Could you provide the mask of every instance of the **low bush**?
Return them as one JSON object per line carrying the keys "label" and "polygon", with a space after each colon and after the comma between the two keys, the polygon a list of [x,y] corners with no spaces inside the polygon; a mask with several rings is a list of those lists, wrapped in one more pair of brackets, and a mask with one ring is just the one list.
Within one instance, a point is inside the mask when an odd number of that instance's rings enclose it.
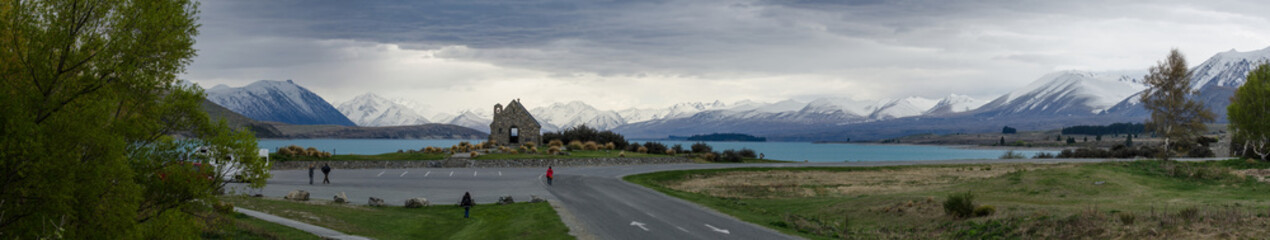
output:
{"label": "low bush", "polygon": [[553,155],[557,154],[561,152],[561,147],[559,146],[552,146],[548,148],[548,153]]}
{"label": "low bush", "polygon": [[995,207],[990,205],[983,205],[975,208],[973,212],[974,216],[978,217],[982,217],[989,216],[995,213],[996,211]]}
{"label": "low bush", "polygon": [[648,147],[640,146],[636,149],[636,152],[641,153],[648,153],[649,151]]}
{"label": "low bush", "polygon": [[1117,214],[1117,215],[1121,223],[1125,225],[1133,225],[1136,219],[1136,215],[1130,212],[1121,212]]}
{"label": "low bush", "polygon": [[1026,157],[1021,153],[1017,153],[1012,150],[1008,150],[1002,154],[999,158],[1002,159],[1022,159]]}
{"label": "low bush", "polygon": [[949,196],[942,204],[946,214],[958,218],[965,218],[970,217],[974,213],[975,207],[973,201],[975,196],[970,192],[963,193],[955,193]]}
{"label": "low bush", "polygon": [[755,151],[751,149],[745,148],[741,148],[743,149],[738,150],[738,155],[739,153],[741,157],[748,158],[756,158],[758,157]]}
{"label": "low bush", "polygon": [[728,162],[742,162],[743,158],[739,152],[735,150],[729,149],[722,152],[719,156],[721,157],[721,161]]}
{"label": "low bush", "polygon": [[703,142],[699,142],[692,144],[690,147],[693,153],[709,153],[713,152],[713,151],[712,147],[707,144]]}
{"label": "low bush", "polygon": [[571,152],[572,151],[582,150],[584,146],[582,142],[580,141],[572,141],[568,143],[568,148]]}
{"label": "low bush", "polygon": [[642,146],[648,150],[645,150],[649,153],[664,153],[668,148],[663,144],[659,142],[653,142],[649,141],[651,142],[645,142]]}
{"label": "low bush", "polygon": [[616,146],[613,142],[609,142],[605,144],[604,147],[605,150],[616,150]]}
{"label": "low bush", "polygon": [[587,141],[589,142],[584,143],[582,149],[587,150],[592,150],[592,151],[601,149],[600,148],[600,147],[596,142],[592,141]]}
{"label": "low bush", "polygon": [[548,142],[548,146],[561,147],[565,146],[564,145],[564,144],[561,140],[557,139],[553,139]]}
{"label": "low bush", "polygon": [[718,160],[718,155],[712,152],[709,152],[702,155],[702,159],[704,160],[713,162]]}

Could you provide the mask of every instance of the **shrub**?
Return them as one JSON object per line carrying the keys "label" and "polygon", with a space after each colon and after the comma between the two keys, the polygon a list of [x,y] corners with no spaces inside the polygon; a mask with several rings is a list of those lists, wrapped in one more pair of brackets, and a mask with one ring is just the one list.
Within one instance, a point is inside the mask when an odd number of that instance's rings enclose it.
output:
{"label": "shrub", "polygon": [[1023,154],[1014,152],[1013,150],[1008,150],[1002,154],[999,159],[1022,159],[1026,157]]}
{"label": "shrub", "polygon": [[707,161],[711,161],[712,162],[717,161],[717,154],[716,154],[712,152],[709,152],[702,155],[702,159]]}
{"label": "shrub", "polygon": [[616,145],[613,142],[609,142],[605,144],[604,147],[605,150],[614,150],[616,149]]}
{"label": "shrub", "polygon": [[757,158],[756,152],[754,150],[746,148],[741,148],[743,149],[738,150],[738,155],[739,153],[741,157],[750,158]]}
{"label": "shrub", "polygon": [[514,150],[509,151],[509,154],[514,154],[512,155],[519,154],[519,151],[512,149]]}
{"label": "shrub", "polygon": [[970,192],[963,193],[955,193],[949,196],[942,204],[946,214],[958,218],[964,218],[972,216],[975,207],[973,201],[975,196]]}
{"label": "shrub", "polygon": [[983,206],[976,207],[973,212],[974,216],[979,217],[989,216],[995,213],[996,210],[994,206],[988,205],[981,205]]}
{"label": "shrub", "polygon": [[1043,159],[1054,158],[1055,156],[1054,154],[1046,152],[1039,152],[1032,157],[1032,158],[1037,159]]}
{"label": "shrub", "polygon": [[647,148],[647,152],[650,153],[664,153],[668,148],[663,144],[659,142],[644,142],[643,147]]}
{"label": "shrub", "polygon": [[626,147],[628,143],[622,135],[609,131],[599,131],[584,125],[579,125],[579,126],[567,129],[557,132],[550,132],[542,134],[542,139],[548,141],[555,140],[559,140],[563,142],[567,142],[578,141],[583,142],[587,141],[604,142],[611,142],[615,144],[614,149],[622,149]]}
{"label": "shrub", "polygon": [[600,147],[596,142],[592,141],[588,141],[583,145],[583,149],[588,150],[599,150],[600,148]]}
{"label": "shrub", "polygon": [[666,155],[670,155],[672,156],[676,154],[676,151],[672,149],[669,149],[665,150],[665,152]]}
{"label": "shrub", "polygon": [[690,146],[691,149],[693,153],[709,153],[713,152],[712,147],[703,142],[697,142]]}
{"label": "shrub", "polygon": [[561,140],[557,139],[553,139],[548,142],[548,146],[561,147],[565,146],[564,145],[564,144]]}
{"label": "shrub", "polygon": [[568,149],[571,151],[583,150],[583,143],[580,141],[576,141],[576,140],[568,143]]}
{"label": "shrub", "polygon": [[633,152],[635,152],[639,149],[637,148],[643,147],[639,144],[629,144],[623,149],[626,151]]}
{"label": "shrub", "polygon": [[289,148],[280,148],[277,153],[281,155],[294,156],[295,154],[296,153]]}
{"label": "shrub", "polygon": [[648,152],[648,148],[643,146],[639,146],[636,151],[640,153],[646,153]]}
{"label": "shrub", "polygon": [[527,142],[522,145],[524,146],[531,149],[535,149],[537,148],[536,143],[532,142]]}
{"label": "shrub", "polygon": [[676,144],[671,147],[671,150],[673,150],[676,152],[685,152],[683,147],[682,144]]}
{"label": "shrub", "polygon": [[621,151],[623,152],[619,152],[618,156],[621,157],[625,157],[626,155],[625,156],[625,151]]}
{"label": "shrub", "polygon": [[1122,224],[1127,225],[1133,225],[1136,219],[1136,215],[1130,212],[1121,212],[1117,214],[1117,215]]}
{"label": "shrub", "polygon": [[742,156],[736,151],[731,149],[727,149],[729,150],[726,150],[720,154],[721,160],[727,162],[742,162]]}
{"label": "shrub", "polygon": [[475,158],[479,155],[478,152],[474,151],[473,151],[470,152],[470,156],[471,158]]}
{"label": "shrub", "polygon": [[552,146],[547,149],[548,153],[553,155],[557,154],[561,152],[561,147],[559,146]]}

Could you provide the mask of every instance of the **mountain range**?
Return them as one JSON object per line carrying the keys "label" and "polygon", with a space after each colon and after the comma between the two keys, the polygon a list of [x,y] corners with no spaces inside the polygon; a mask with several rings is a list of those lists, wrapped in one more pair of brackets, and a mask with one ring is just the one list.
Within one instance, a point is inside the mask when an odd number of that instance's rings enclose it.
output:
{"label": "mountain range", "polygon": [[[733,132],[764,136],[772,140],[805,141],[876,140],[913,134],[999,131],[1005,125],[1025,130],[1053,129],[1078,124],[1105,124],[1117,122],[1142,122],[1149,114],[1139,105],[1139,95],[1145,87],[1141,82],[1146,70],[1097,72],[1068,70],[1044,75],[1025,86],[988,101],[955,94],[938,99],[911,97],[873,101],[860,101],[847,97],[820,98],[805,102],[793,99],[770,103],[745,100],[729,104],[720,101],[679,103],[665,108],[632,108],[620,110],[601,110],[580,101],[553,104],[529,110],[548,132],[584,124],[602,130],[612,130],[634,138],[664,138],[670,135],[685,135]],[[429,112],[420,104],[405,100],[389,100],[369,92],[339,104],[338,116],[333,116],[325,109],[333,109],[324,100],[291,82],[261,81],[233,91],[222,85],[209,90],[209,100],[254,119],[299,124],[321,120],[326,124],[339,124],[340,117],[359,126],[394,126],[439,123],[461,126],[487,132],[491,117],[489,110],[464,110],[455,114]],[[1247,73],[1259,63],[1270,60],[1270,48],[1247,52],[1230,51],[1217,54],[1191,70],[1193,88],[1199,93],[1195,98],[1202,101],[1219,116],[1218,122],[1225,122],[1225,108],[1233,91],[1245,81]]]}

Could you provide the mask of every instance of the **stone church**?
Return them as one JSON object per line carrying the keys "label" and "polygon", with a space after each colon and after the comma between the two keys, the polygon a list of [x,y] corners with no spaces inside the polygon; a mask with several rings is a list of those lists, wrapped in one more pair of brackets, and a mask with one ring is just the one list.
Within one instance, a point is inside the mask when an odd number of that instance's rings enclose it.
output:
{"label": "stone church", "polygon": [[518,98],[509,102],[505,108],[500,104],[494,105],[493,119],[490,125],[490,130],[489,141],[498,145],[517,146],[527,143],[532,143],[536,146],[542,146],[540,130],[541,126],[538,122],[521,103]]}

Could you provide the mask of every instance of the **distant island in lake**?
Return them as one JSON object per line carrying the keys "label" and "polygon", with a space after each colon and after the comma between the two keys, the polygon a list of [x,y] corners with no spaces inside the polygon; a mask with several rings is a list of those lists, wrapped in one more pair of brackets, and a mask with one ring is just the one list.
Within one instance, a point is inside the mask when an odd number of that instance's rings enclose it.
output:
{"label": "distant island in lake", "polygon": [[765,137],[758,137],[750,135],[738,133],[712,133],[714,134],[702,135],[694,135],[689,137],[677,136],[672,135],[667,138],[674,140],[701,141],[733,141],[756,142],[764,142],[768,139]]}

